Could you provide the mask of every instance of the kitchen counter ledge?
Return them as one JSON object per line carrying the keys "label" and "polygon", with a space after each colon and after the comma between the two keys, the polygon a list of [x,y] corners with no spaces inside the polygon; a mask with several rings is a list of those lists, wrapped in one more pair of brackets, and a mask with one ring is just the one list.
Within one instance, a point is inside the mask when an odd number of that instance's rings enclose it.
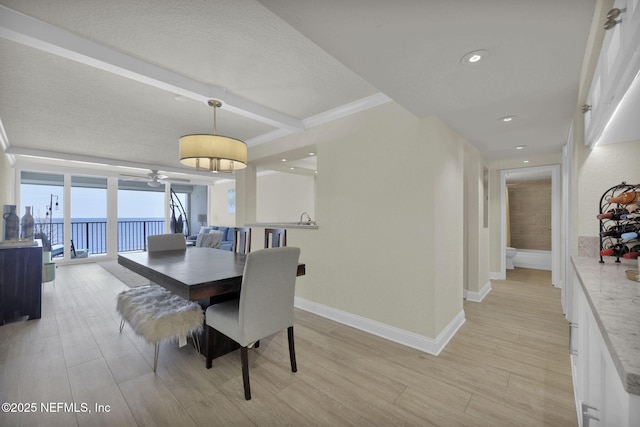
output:
{"label": "kitchen counter ledge", "polygon": [[267,222],[263,223],[255,223],[245,224],[245,227],[255,227],[274,228],[297,229],[317,230],[318,226],[315,224],[310,224],[295,222]]}

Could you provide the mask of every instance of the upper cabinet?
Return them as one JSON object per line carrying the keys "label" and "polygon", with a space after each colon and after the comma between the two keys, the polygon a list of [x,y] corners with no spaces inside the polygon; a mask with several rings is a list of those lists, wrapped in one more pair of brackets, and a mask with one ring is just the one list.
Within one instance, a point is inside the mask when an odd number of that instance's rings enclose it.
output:
{"label": "upper cabinet", "polygon": [[597,144],[640,140],[640,122],[638,114],[640,110],[640,0],[617,0],[608,15],[602,22],[606,32],[587,101],[590,110],[585,113],[585,144],[591,147]]}

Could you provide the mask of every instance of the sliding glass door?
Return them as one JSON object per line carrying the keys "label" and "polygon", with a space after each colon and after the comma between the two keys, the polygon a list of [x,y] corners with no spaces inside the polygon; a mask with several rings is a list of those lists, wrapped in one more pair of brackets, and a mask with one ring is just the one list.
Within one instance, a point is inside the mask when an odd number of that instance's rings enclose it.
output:
{"label": "sliding glass door", "polygon": [[119,180],[118,185],[118,252],[127,251],[146,250],[146,240],[149,235],[164,234],[166,219],[165,211],[165,186],[161,184],[156,186],[149,186],[145,181],[137,181]]}
{"label": "sliding glass door", "polygon": [[71,176],[71,241],[70,257],[74,258],[107,253],[107,179],[103,178],[76,176]]}
{"label": "sliding glass door", "polygon": [[28,206],[34,218],[34,238],[41,239],[45,250],[51,251],[51,257],[62,257],[64,252],[64,178],[62,174],[32,172],[23,171],[21,175],[20,192],[20,203],[19,216],[22,217]]}
{"label": "sliding glass door", "polygon": [[35,233],[50,247],[53,260],[73,260],[80,258],[105,256],[114,259],[118,252],[146,250],[146,238],[151,235],[176,232],[188,235],[197,234],[200,224],[206,223],[208,204],[208,185],[192,185],[185,179],[178,183],[159,183],[146,180],[126,180],[113,176],[92,176],[90,172],[39,172],[20,169],[19,201],[18,214],[22,218],[28,205],[35,220]]}

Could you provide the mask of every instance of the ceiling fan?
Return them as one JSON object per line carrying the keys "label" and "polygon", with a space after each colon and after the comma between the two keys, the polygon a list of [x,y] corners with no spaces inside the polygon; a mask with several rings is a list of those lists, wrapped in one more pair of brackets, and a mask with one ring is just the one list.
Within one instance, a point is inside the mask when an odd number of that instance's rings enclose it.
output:
{"label": "ceiling fan", "polygon": [[168,182],[175,182],[188,183],[191,181],[187,179],[169,178],[169,176],[164,174],[160,174],[158,170],[151,170],[151,172],[145,176],[137,175],[120,174],[121,177],[126,180],[141,181],[147,182],[147,185],[151,187],[158,187],[167,183]]}

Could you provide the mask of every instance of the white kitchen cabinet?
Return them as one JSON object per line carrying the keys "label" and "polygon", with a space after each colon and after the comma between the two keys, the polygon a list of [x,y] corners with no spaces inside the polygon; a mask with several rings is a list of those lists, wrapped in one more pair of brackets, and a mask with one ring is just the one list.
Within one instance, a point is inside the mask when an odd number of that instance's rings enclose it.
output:
{"label": "white kitchen cabinet", "polygon": [[[637,111],[637,107],[640,103],[640,0],[615,0],[613,9],[619,9],[622,13],[613,21],[619,21],[614,27],[606,31],[602,47],[586,103],[592,109],[585,113],[585,144],[592,148],[596,143],[624,142],[630,140],[640,139],[638,121],[632,117]],[[608,20],[603,17],[601,25]]]}
{"label": "white kitchen cabinet", "polygon": [[[625,427],[640,426],[640,396],[628,393],[624,387],[600,328],[585,295],[578,276],[574,272],[574,320],[571,327],[571,356],[574,390],[578,415],[579,427]],[[593,259],[593,263],[597,263],[597,259]]]}

